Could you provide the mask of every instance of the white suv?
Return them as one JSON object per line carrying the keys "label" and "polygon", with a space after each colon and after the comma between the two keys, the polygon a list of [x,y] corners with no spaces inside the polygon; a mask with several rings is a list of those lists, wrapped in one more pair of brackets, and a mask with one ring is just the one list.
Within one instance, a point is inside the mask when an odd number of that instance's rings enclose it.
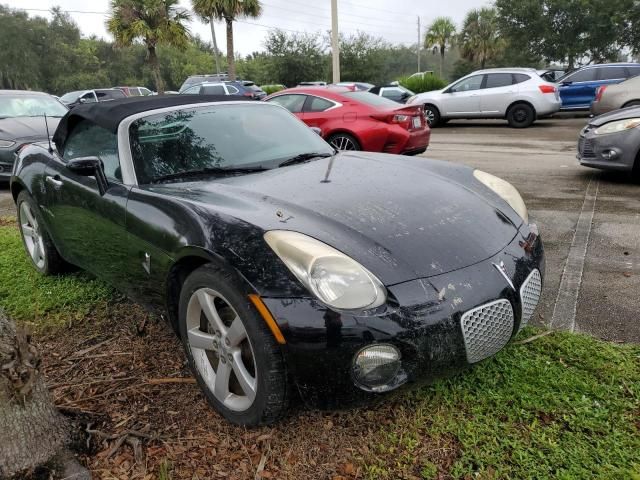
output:
{"label": "white suv", "polygon": [[451,119],[496,118],[505,118],[511,127],[518,128],[528,127],[538,118],[550,115],[560,110],[561,103],[557,86],[542,79],[533,68],[497,68],[477,71],[470,74],[449,85],[443,90],[421,93],[408,99],[407,104],[423,104],[427,121],[432,128]]}

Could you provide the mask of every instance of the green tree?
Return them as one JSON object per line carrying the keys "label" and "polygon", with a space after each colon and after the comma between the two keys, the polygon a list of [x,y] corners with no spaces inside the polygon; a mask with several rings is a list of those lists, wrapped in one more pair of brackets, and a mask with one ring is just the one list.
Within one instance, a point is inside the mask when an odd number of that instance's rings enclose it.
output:
{"label": "green tree", "polygon": [[328,79],[328,68],[330,59],[327,53],[326,45],[318,35],[308,33],[302,34],[295,33],[289,34],[281,30],[274,30],[268,32],[264,45],[269,56],[268,67],[271,77],[270,82],[284,84],[288,86],[294,86],[303,81]]}
{"label": "green tree", "polygon": [[192,0],[193,9],[199,17],[207,21],[213,26],[213,19],[223,20],[226,24],[227,59],[229,79],[235,80],[236,76],[234,44],[233,31],[233,22],[240,18],[248,17],[252,18],[256,18],[260,16],[262,12],[262,7],[259,0]]}
{"label": "green tree", "polygon": [[185,23],[190,18],[188,13],[184,10],[176,7],[178,0],[111,0],[111,16],[107,21],[107,28],[113,35],[118,46],[130,46],[139,39],[143,42],[147,50],[147,61],[152,70],[155,82],[156,89],[160,94],[164,92],[164,84],[157,55],[157,49],[159,45],[171,45],[182,49],[188,45],[190,35]]}
{"label": "green tree", "polygon": [[446,49],[452,45],[455,39],[456,28],[451,18],[447,17],[437,17],[429,27],[426,33],[424,46],[428,49],[436,46],[440,54],[440,76],[442,76],[442,72]]}
{"label": "green tree", "polygon": [[462,58],[474,63],[484,69],[487,62],[494,62],[502,53],[506,42],[500,36],[498,25],[496,9],[484,7],[480,9],[473,9],[467,13],[460,33],[457,40]]}
{"label": "green tree", "polygon": [[386,52],[390,49],[390,45],[385,42],[382,38],[373,36],[363,32],[359,32],[348,37],[340,36],[341,77],[345,81],[364,81],[376,84],[385,82],[385,74],[384,67]]}

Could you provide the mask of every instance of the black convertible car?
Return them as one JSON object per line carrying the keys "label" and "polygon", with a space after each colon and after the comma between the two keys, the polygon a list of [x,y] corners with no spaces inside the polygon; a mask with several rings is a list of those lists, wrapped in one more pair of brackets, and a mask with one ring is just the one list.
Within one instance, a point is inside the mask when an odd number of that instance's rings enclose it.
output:
{"label": "black convertible car", "polygon": [[286,110],[276,105],[204,97],[168,96],[78,106],[60,121],[52,147],[44,142],[21,150],[11,185],[25,248],[38,272],[55,275],[71,263],[111,283],[137,301],[164,311],[181,337],[194,374],[210,403],[230,421],[252,426],[273,421],[285,413],[292,390],[317,404],[367,398],[421,378],[428,380],[482,360],[498,352],[532,316],[540,295],[544,266],[543,247],[536,227],[528,222],[525,205],[515,188],[495,176],[459,165],[425,159],[359,152],[337,152]]}

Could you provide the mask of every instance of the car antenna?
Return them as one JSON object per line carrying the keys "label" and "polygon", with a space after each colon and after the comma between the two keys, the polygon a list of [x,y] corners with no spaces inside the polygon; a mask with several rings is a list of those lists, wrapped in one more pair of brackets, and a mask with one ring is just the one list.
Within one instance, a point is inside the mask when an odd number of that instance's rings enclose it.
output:
{"label": "car antenna", "polygon": [[50,133],[49,131],[47,117],[46,112],[43,112],[45,125],[48,143],[48,145],[49,153],[53,153],[53,151],[54,151],[52,146]]}

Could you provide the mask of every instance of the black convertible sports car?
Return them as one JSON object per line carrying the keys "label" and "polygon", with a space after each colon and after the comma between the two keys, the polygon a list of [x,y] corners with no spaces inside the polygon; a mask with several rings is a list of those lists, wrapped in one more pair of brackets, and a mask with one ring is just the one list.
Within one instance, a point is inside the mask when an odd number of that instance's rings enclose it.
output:
{"label": "black convertible sports car", "polygon": [[498,352],[532,316],[540,295],[544,265],[543,247],[535,225],[529,224],[524,203],[514,187],[491,174],[444,162],[365,152],[337,152],[286,110],[276,105],[203,97],[169,96],[80,105],[63,118],[54,136],[54,145],[36,144],[21,150],[11,183],[25,247],[36,269],[44,274],[58,273],[69,263],[96,274],[143,304],[163,310],[181,337],[194,374],[210,403],[230,421],[251,426],[275,421],[286,411],[289,394],[295,386],[304,399],[333,404],[390,391],[410,381],[433,378],[480,361]]}

